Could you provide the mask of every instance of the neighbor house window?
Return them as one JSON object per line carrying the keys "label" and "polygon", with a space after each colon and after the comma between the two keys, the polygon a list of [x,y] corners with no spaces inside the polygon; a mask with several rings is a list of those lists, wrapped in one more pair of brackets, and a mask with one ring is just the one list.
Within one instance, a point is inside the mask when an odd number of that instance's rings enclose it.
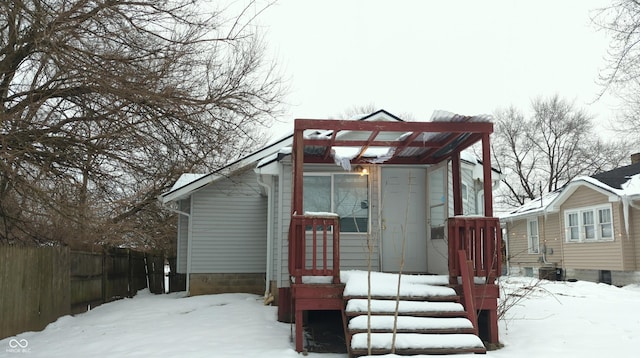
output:
{"label": "neighbor house window", "polygon": [[603,239],[613,239],[612,221],[611,208],[603,208],[598,210],[598,226],[599,236]]}
{"label": "neighbor house window", "polygon": [[539,254],[539,240],[538,223],[537,219],[533,219],[528,221],[528,231],[527,229],[528,237],[528,253],[533,254]]}
{"label": "neighbor house window", "polygon": [[337,213],[340,218],[340,232],[368,232],[369,209],[368,188],[368,176],[364,175],[344,174],[309,174],[304,176],[304,194],[303,198],[304,202],[304,212],[330,212]]}
{"label": "neighbor house window", "polygon": [[466,215],[470,214],[469,205],[468,200],[469,202],[469,192],[468,187],[465,183],[461,183],[461,195],[463,207],[463,214]]}
{"label": "neighbor house window", "polygon": [[473,172],[468,169],[462,169],[461,172],[462,178],[461,189],[461,193],[463,208],[463,215],[477,214],[476,210],[475,199],[475,195],[473,187]]}
{"label": "neighbor house window", "polygon": [[579,227],[578,213],[568,213],[567,216],[566,224],[567,228],[567,240],[570,241],[578,241],[580,240],[579,233],[580,232]]}
{"label": "neighbor house window", "polygon": [[570,242],[595,241],[602,240],[613,240],[612,213],[611,207],[607,205],[608,206],[591,207],[565,211],[565,218],[566,240]]}

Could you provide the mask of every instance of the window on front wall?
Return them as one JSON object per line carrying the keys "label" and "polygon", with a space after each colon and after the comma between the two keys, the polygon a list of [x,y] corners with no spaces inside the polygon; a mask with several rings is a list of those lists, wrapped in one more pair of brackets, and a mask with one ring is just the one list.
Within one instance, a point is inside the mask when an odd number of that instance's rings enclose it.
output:
{"label": "window on front wall", "polygon": [[369,203],[368,196],[368,176],[349,174],[320,174],[318,175],[304,175],[304,194],[303,198],[304,202],[304,211],[325,212],[330,212],[337,213],[340,218],[340,232],[368,232]]}
{"label": "window on front wall", "polygon": [[580,232],[579,227],[578,213],[569,213],[567,216],[566,224],[567,228],[567,240],[570,241],[579,241],[580,238],[579,233]]}
{"label": "window on front wall", "polygon": [[603,208],[598,210],[598,224],[599,234],[602,239],[613,239],[612,221],[611,208]]}
{"label": "window on front wall", "polygon": [[533,219],[528,221],[528,231],[527,229],[528,237],[528,252],[532,254],[539,254],[539,240],[538,223],[537,219]]}
{"label": "window on front wall", "polygon": [[566,240],[569,242],[595,241],[602,240],[613,240],[612,213],[611,208],[608,204],[607,206],[591,207],[565,211],[565,218]]}

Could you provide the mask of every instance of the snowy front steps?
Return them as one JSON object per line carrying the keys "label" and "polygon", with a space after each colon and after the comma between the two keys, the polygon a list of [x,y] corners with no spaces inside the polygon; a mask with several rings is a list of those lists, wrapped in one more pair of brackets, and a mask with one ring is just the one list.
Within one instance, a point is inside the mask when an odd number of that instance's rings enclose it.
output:
{"label": "snowy front steps", "polygon": [[487,353],[483,343],[478,336],[455,290],[448,286],[448,277],[424,275],[402,275],[398,289],[398,274],[374,273],[368,279],[366,275],[356,273],[350,273],[344,290],[347,343],[351,357],[366,355],[382,355],[392,353],[400,355],[476,353]]}
{"label": "snowy front steps", "polygon": [[374,316],[368,317],[365,315],[361,315],[350,320],[348,328],[351,333],[363,333],[369,330],[376,333],[385,332],[391,332],[395,329],[397,333],[436,333],[440,334],[447,333],[457,333],[474,334],[475,331],[470,321],[465,318],[420,317],[404,316]]}
{"label": "snowy front steps", "polygon": [[[364,299],[352,299],[347,302],[345,313],[347,321],[347,340],[351,357],[371,354],[380,355],[392,353],[392,346],[395,347],[394,353],[398,355],[480,353],[486,353],[486,349],[479,337],[475,334],[475,330],[464,309],[458,302],[407,301],[402,299],[398,303],[398,314],[396,318],[395,314],[396,300],[383,300],[376,298],[371,300],[371,316],[367,312],[368,302]],[[393,339],[394,326],[396,334],[395,343]],[[370,343],[372,352],[367,349]]]}
{"label": "snowy front steps", "polygon": [[[415,299],[410,301],[404,300],[400,300],[397,306],[398,316],[404,316],[427,317],[466,317],[466,313],[462,304],[455,302],[445,302],[439,301],[435,302],[427,301],[420,301]],[[371,315],[387,315],[396,313],[396,301],[394,297],[392,300],[371,299]],[[349,299],[346,308],[346,312],[347,316],[357,316],[362,314],[366,315],[369,309],[369,300],[365,298],[360,299]]]}
{"label": "snowy front steps", "polygon": [[[475,334],[430,334],[408,333],[397,333],[395,339],[395,354],[400,355],[437,354],[435,355],[449,354],[472,353],[485,354],[486,350],[481,340]],[[371,355],[377,355],[388,354],[392,352],[391,348],[393,339],[393,333],[371,333],[370,341],[371,343]],[[351,356],[359,356],[369,354],[368,349],[368,333],[358,333],[353,336],[351,340]]]}

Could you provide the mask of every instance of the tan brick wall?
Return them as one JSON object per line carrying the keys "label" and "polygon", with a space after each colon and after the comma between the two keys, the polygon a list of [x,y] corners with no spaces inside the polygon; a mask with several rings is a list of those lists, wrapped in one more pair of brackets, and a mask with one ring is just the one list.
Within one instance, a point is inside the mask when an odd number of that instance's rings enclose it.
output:
{"label": "tan brick wall", "polygon": [[263,295],[265,288],[265,273],[216,273],[204,274],[200,273],[198,274],[190,274],[189,290],[189,294],[193,296],[207,294],[232,293],[249,293]]}

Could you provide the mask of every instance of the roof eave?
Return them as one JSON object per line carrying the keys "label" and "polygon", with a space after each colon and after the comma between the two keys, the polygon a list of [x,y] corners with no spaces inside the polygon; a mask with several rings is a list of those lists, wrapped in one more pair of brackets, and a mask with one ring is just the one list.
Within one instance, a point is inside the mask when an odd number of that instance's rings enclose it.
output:
{"label": "roof eave", "polygon": [[195,191],[225,176],[225,172],[229,173],[244,168],[253,163],[257,163],[263,158],[277,152],[282,148],[293,143],[293,135],[288,135],[277,141],[229,164],[222,168],[206,175],[171,191],[160,195],[159,199],[162,205],[185,198]]}

